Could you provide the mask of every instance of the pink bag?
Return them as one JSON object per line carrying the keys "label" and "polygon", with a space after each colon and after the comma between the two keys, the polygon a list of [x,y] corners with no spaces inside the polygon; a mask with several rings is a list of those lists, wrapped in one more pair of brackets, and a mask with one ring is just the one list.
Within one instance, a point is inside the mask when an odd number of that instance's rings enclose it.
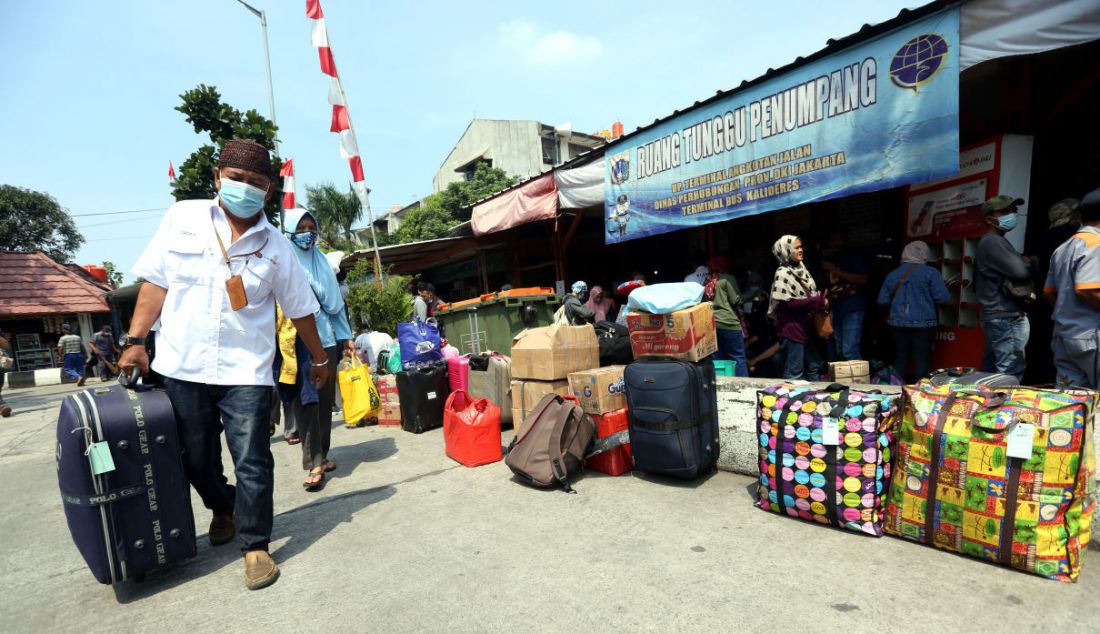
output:
{"label": "pink bag", "polygon": [[442,353],[444,360],[449,360],[460,356],[460,352],[457,348],[449,344],[442,347]]}
{"label": "pink bag", "polygon": [[450,384],[451,392],[460,391],[468,391],[469,361],[469,356],[456,356],[447,359],[448,380]]}

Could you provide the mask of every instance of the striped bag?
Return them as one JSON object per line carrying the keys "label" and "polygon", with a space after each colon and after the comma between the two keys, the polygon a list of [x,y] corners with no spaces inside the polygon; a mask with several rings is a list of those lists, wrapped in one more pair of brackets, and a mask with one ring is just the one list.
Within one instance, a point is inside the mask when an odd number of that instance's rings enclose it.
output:
{"label": "striped bag", "polygon": [[1052,579],[1074,582],[1079,574],[1081,555],[1089,540],[1095,489],[1091,421],[1098,395],[1093,392],[974,386],[953,389],[925,382],[905,388],[906,402],[898,433],[897,462],[890,488],[886,532],[939,548],[995,562]]}
{"label": "striped bag", "polygon": [[758,393],[758,418],[760,473],[756,506],[765,510],[878,536],[883,534],[886,488],[890,475],[890,453],[899,397],[855,391],[837,384],[821,390],[778,384]]}

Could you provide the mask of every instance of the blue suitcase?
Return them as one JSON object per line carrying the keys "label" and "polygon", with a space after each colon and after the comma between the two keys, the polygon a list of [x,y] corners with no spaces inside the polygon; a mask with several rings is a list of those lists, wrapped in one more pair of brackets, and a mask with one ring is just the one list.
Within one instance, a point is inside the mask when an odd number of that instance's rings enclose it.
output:
{"label": "blue suitcase", "polygon": [[636,469],[650,473],[688,479],[716,470],[719,451],[719,440],[715,372],[713,364],[707,361],[698,364],[670,359],[649,358],[630,363],[623,372],[628,406],[628,421],[631,451]]}
{"label": "blue suitcase", "polygon": [[57,471],[62,500],[72,538],[95,578],[106,585],[129,579],[141,580],[147,573],[171,563],[196,556],[195,528],[189,488],[184,472],[173,409],[164,391],[137,392],[118,385],[91,388],[64,398],[57,425]]}

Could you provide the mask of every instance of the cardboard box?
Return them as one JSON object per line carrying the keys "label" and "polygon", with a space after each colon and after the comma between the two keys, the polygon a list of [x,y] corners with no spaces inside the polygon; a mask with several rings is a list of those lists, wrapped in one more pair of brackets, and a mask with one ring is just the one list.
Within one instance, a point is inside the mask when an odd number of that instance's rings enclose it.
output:
{"label": "cardboard box", "polygon": [[627,320],[632,349],[635,357],[648,356],[659,356],[694,362],[704,359],[717,351],[716,324],[711,303],[703,302],[693,307],[665,315],[636,312],[628,315]]}
{"label": "cardboard box", "polygon": [[555,393],[565,396],[571,396],[569,382],[565,380],[553,381],[513,380],[511,384],[513,424],[514,433],[518,436],[522,428],[524,419],[546,394]]}
{"label": "cardboard box", "polygon": [[383,402],[381,411],[378,416],[379,426],[401,426],[401,412],[399,403],[387,402]]}
{"label": "cardboard box", "polygon": [[626,407],[625,386],[623,375],[625,366],[609,366],[602,368],[571,373],[568,378],[572,393],[579,401],[585,412],[593,415],[597,415],[621,409]]}
{"label": "cardboard box", "polygon": [[829,363],[830,375],[833,381],[842,383],[855,384],[870,384],[870,367],[868,361],[845,361],[843,362],[835,362]]}
{"label": "cardboard box", "polygon": [[571,372],[599,367],[599,346],[594,329],[591,325],[575,326],[554,325],[547,327],[528,329],[521,332],[514,338],[512,346],[512,365],[512,378],[551,381],[566,379]]}
{"label": "cardboard box", "polygon": [[381,375],[375,377],[375,384],[379,394],[380,399],[382,403],[390,403],[399,404],[399,399],[395,375]]}

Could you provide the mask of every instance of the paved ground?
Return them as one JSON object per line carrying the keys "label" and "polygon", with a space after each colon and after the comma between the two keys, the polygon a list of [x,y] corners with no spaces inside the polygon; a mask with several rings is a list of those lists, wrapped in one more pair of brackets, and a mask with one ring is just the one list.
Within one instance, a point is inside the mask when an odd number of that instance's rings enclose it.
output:
{"label": "paved ground", "polygon": [[96,584],[70,540],[57,492],[54,462],[54,418],[61,397],[76,388],[58,387],[11,391],[9,400],[17,414],[0,422],[0,532],[5,544],[0,550],[0,632],[249,631],[464,631],[823,631],[952,632],[956,631],[1099,632],[1100,553],[1093,552],[1077,585],[1061,584],[889,538],[874,539],[778,517],[752,508],[748,477],[721,473],[699,483],[683,484],[637,476],[587,476],[577,484],[579,495],[529,489],[513,481],[503,463],[469,470],[444,457],[441,431],[415,436],[393,428],[335,429],[333,457],[341,466],[322,493],[302,492],[299,449],[276,441],[276,514],[273,553],[284,575],[272,588],[252,593],[243,588],[241,556],[233,545],[212,549],[204,537],[209,515],[194,499],[200,536],[198,558],[151,576],[142,584],[127,583],[114,588]]}

